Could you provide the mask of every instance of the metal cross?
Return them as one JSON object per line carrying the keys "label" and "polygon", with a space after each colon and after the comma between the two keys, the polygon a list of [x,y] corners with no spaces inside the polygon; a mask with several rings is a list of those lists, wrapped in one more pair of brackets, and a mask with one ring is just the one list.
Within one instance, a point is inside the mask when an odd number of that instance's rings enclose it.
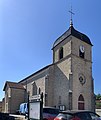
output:
{"label": "metal cross", "polygon": [[69,11],[71,14],[71,21],[72,19],[72,15],[76,14],[72,12],[72,5],[71,7],[71,11]]}

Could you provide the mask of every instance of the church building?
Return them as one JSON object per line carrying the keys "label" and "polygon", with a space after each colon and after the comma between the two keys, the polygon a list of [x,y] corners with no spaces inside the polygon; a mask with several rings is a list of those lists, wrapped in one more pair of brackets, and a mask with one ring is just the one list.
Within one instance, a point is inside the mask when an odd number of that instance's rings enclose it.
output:
{"label": "church building", "polygon": [[[42,92],[43,92],[43,102],[44,106],[52,106],[65,110],[89,110],[94,111],[95,107],[94,98],[94,90],[92,72],[92,44],[89,38],[84,34],[76,30],[73,25],[72,18],[71,20],[69,29],[54,42],[52,50],[53,50],[53,63],[43,68],[29,76],[22,80],[17,83],[21,85],[25,88],[20,87],[21,90],[25,92],[22,102],[27,100],[27,94],[28,92],[30,96],[36,95]],[[4,91],[5,91],[7,84],[7,82],[5,88],[4,86]],[[16,98],[14,102],[16,103]]]}

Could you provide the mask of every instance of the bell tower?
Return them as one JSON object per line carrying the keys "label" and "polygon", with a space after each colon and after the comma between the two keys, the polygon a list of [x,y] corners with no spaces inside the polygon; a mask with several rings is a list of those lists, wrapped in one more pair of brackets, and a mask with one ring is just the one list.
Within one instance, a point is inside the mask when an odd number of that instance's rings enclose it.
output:
{"label": "bell tower", "polygon": [[[59,103],[57,100],[57,105],[58,103],[65,104],[69,104],[67,105],[66,105],[66,109],[79,110],[94,110],[94,92],[92,74],[92,44],[89,38],[84,34],[76,30],[73,25],[72,18],[71,16],[70,26],[69,29],[54,42],[52,50],[53,50],[53,63],[55,67],[55,71],[54,73],[56,77],[55,78],[56,84],[54,89],[55,91],[53,92],[60,91],[57,95],[55,92],[55,96],[58,98],[61,98],[61,102]],[[73,14],[72,11],[71,14]],[[64,95],[61,94],[65,93],[64,94]],[[62,89],[62,93],[61,91]]]}

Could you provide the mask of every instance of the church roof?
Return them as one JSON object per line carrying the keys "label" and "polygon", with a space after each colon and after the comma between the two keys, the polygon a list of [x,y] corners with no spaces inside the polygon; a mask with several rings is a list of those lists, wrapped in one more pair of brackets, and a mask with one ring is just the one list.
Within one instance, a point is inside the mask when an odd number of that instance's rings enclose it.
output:
{"label": "church roof", "polygon": [[87,43],[88,44],[92,45],[92,44],[89,38],[84,34],[74,29],[73,25],[70,25],[69,29],[55,41],[53,45],[53,48],[56,46],[65,39],[69,37],[71,35],[81,40],[82,41]]}
{"label": "church roof", "polygon": [[25,81],[31,77],[39,73],[53,65],[54,64],[49,64],[51,65],[48,65],[41,69],[32,74],[20,81],[18,82],[21,83],[24,81]]}

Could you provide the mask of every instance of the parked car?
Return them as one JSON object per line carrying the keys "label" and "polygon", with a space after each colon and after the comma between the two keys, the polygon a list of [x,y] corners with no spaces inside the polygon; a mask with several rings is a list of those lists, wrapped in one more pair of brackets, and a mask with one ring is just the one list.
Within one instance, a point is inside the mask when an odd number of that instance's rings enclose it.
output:
{"label": "parked car", "polygon": [[97,114],[93,112],[89,111],[62,111],[53,119],[56,120],[101,120],[100,116]]}
{"label": "parked car", "polygon": [[59,113],[59,109],[57,109],[53,107],[44,107],[43,110],[43,120],[54,120],[54,119]]}
{"label": "parked car", "polygon": [[[54,120],[54,119],[59,113],[59,109],[57,109],[54,107],[44,107],[43,110],[43,120]],[[28,114],[26,114],[25,117],[26,119],[28,116]]]}
{"label": "parked car", "polygon": [[26,115],[27,112],[28,114],[28,104],[26,103],[21,103],[20,106],[19,110],[19,114]]}

